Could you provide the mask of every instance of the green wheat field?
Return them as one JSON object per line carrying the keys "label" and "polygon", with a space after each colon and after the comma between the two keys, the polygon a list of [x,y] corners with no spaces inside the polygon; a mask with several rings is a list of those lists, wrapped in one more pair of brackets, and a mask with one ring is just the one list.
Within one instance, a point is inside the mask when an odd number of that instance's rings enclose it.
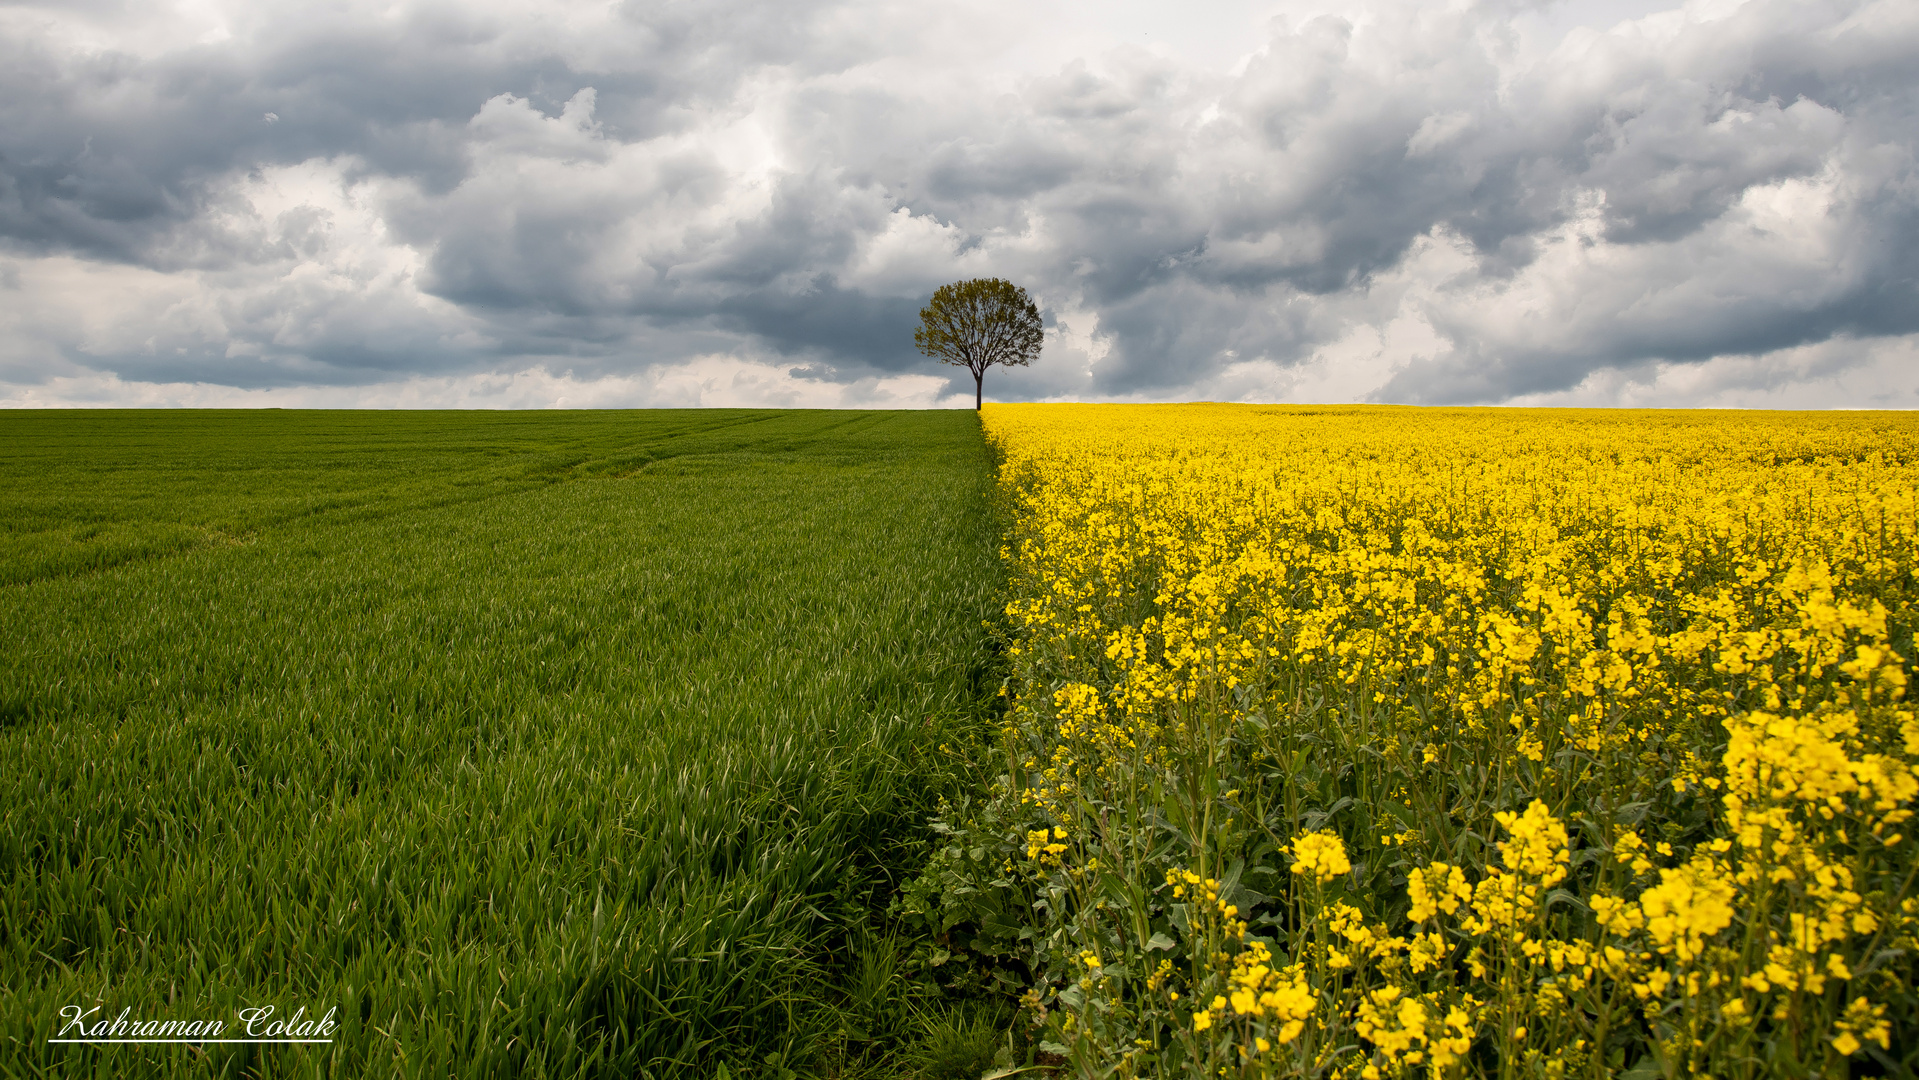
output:
{"label": "green wheat field", "polygon": [[[1002,677],[987,626],[998,584],[989,456],[973,413],[705,410],[589,413],[84,412],[0,414],[0,1076],[930,1076],[963,1068],[967,1034],[1005,1025],[912,990],[906,942],[886,912],[902,878],[923,863],[935,800],[965,783],[965,756],[941,748],[977,743]],[[136,1020],[224,1018],[263,1004],[337,1019],[332,1045],[78,1045],[53,1043],[67,1007]]]}

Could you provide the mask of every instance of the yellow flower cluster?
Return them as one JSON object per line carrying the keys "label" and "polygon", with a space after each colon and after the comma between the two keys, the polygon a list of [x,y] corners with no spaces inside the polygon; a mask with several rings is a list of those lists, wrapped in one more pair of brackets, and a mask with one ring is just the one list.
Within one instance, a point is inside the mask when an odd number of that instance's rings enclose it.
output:
{"label": "yellow flower cluster", "polygon": [[[1442,1073],[1460,1061],[1469,1050],[1475,1026],[1469,1014],[1457,1005],[1446,1012],[1442,1021],[1437,995],[1408,996],[1400,988],[1390,986],[1372,992],[1359,1004],[1355,1031],[1377,1047],[1381,1057],[1397,1066],[1417,1066],[1428,1061],[1433,1072]],[[1380,1065],[1369,1062],[1360,1072],[1368,1080],[1374,1080],[1381,1075]]]}
{"label": "yellow flower cluster", "polygon": [[1303,965],[1295,964],[1280,970],[1272,967],[1272,955],[1266,944],[1254,938],[1233,960],[1227,979],[1229,993],[1215,996],[1208,1008],[1194,1013],[1193,1026],[1197,1032],[1211,1029],[1215,1018],[1234,1018],[1254,1021],[1251,1037],[1254,1049],[1263,1053],[1271,1050],[1273,1044],[1288,1044],[1299,1036],[1317,1004],[1303,974]]}
{"label": "yellow flower cluster", "polygon": [[1327,830],[1302,835],[1290,845],[1295,862],[1292,868],[1294,873],[1310,875],[1316,883],[1325,883],[1350,872],[1352,868],[1343,843],[1337,834]]}
{"label": "yellow flower cluster", "polygon": [[[989,406],[983,416],[1013,513],[1006,777],[989,810],[1024,869],[977,888],[1020,888],[1033,923],[1021,933],[1058,1053],[1113,1075],[1562,1075],[1650,1066],[1676,1072],[1815,1074],[1919,1039],[1910,964],[1887,959],[1919,953],[1911,818],[1919,791],[1919,723],[1905,701],[1919,606],[1919,423],[1902,414],[1721,414],[1197,406]],[[1105,958],[1097,981],[1080,979],[1082,949]]]}

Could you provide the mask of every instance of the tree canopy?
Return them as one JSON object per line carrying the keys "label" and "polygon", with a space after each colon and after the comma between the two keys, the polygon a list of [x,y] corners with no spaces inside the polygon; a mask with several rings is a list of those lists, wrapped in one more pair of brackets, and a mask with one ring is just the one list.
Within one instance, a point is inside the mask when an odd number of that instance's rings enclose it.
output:
{"label": "tree canopy", "polygon": [[1027,366],[1039,356],[1044,333],[1039,311],[1024,289],[1000,278],[978,278],[940,286],[921,313],[921,324],[913,337],[920,352],[946,363],[964,367],[974,373],[976,388],[976,411],[983,398],[983,374],[990,365]]}

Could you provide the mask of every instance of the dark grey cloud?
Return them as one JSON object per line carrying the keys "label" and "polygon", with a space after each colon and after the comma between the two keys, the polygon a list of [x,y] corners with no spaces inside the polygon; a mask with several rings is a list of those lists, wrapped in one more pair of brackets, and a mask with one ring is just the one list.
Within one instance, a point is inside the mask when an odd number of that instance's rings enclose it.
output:
{"label": "dark grey cloud", "polygon": [[[469,122],[485,102],[507,93],[555,110],[589,84],[600,91],[599,121],[615,138],[645,138],[697,124],[696,109],[732,98],[741,80],[768,65],[831,66],[845,59],[821,40],[820,4],[713,3],[624,4],[590,49],[542,36],[539,25],[476,5],[420,5],[394,14],[304,5],[261,5],[246,36],[143,56],[115,49],[64,49],[29,35],[0,36],[0,158],[6,193],[0,225],[10,240],[171,267],[182,265],[167,234],[207,213],[222,183],[237,171],[351,154],[358,169],[416,180],[428,191],[448,189],[471,172]],[[125,17],[136,5],[97,10],[104,17]]]}
{"label": "dark grey cloud", "polygon": [[123,380],[250,387],[345,386],[542,366],[599,379],[726,354],[808,381],[858,385],[930,369],[908,344],[918,305],[940,281],[990,272],[1027,283],[1060,330],[1042,366],[1004,383],[1013,394],[1172,397],[1315,392],[1402,402],[1480,402],[1568,392],[1645,372],[1833,343],[1826,366],[1919,332],[1919,23],[1898,3],[1753,1],[1716,15],[1672,13],[1535,42],[1527,4],[1382,4],[1275,22],[1230,75],[1148,51],[1094,47],[1027,71],[967,71],[964,17],[924,28],[918,11],[873,4],[632,3],[618,7],[235,7],[218,33],[169,39],[162,14],[135,4],[10,9],[0,34],[0,266],[18,329],[0,380],[108,371]]}

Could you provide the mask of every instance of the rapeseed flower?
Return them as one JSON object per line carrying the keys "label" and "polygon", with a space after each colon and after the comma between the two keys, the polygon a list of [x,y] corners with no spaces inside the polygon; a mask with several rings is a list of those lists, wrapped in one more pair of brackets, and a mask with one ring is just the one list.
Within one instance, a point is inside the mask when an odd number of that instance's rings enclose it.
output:
{"label": "rapeseed flower", "polygon": [[1911,822],[1919,792],[1919,718],[1908,705],[1910,628],[1919,621],[1919,425],[1902,415],[1801,416],[1237,407],[989,406],[983,415],[1014,520],[1003,552],[1011,571],[1003,783],[941,864],[979,868],[947,895],[1021,924],[1010,948],[1035,975],[1033,1012],[1081,1071],[1133,1076],[1377,1075],[1496,1070],[1550,1076],[1604,1071],[1612,1051],[1676,1072],[1733,1073],[1780,1045],[1808,1071],[1838,1072],[1842,1058],[1919,1038],[1907,970],[1871,957],[1919,945]]}

